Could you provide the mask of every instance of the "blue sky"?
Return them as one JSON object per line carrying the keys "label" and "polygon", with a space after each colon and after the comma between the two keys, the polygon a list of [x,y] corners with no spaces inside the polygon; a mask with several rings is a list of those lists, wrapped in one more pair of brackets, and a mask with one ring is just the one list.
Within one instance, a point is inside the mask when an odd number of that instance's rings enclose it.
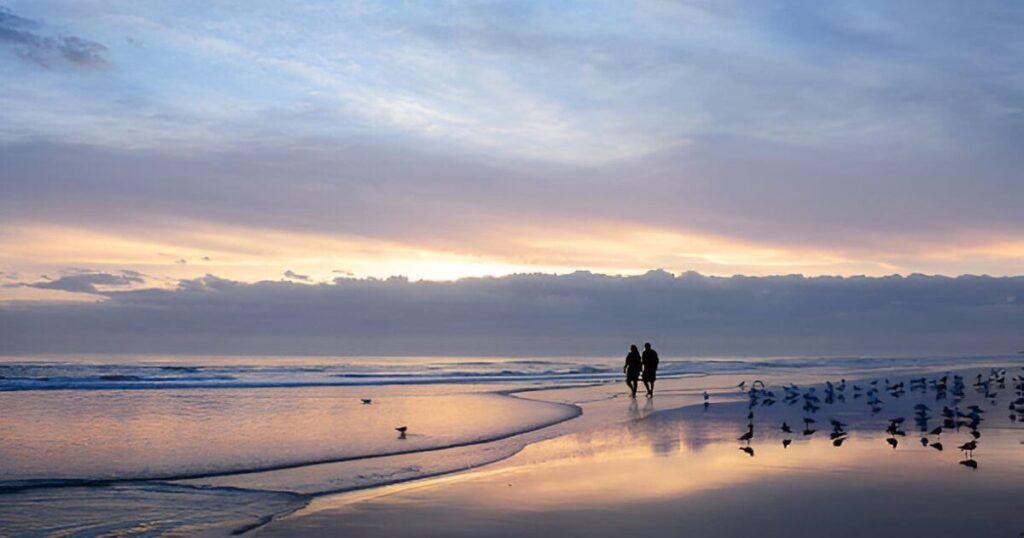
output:
{"label": "blue sky", "polygon": [[245,281],[283,278],[288,270],[326,283],[339,274],[443,279],[529,271],[640,274],[651,268],[721,274],[1022,273],[1024,256],[1020,141],[1024,135],[1024,7],[1007,2],[421,2],[175,2],[34,0],[5,2],[0,20],[0,160],[1,265],[8,294],[27,292],[24,285],[86,272],[143,274],[144,285],[168,286],[209,273]]}

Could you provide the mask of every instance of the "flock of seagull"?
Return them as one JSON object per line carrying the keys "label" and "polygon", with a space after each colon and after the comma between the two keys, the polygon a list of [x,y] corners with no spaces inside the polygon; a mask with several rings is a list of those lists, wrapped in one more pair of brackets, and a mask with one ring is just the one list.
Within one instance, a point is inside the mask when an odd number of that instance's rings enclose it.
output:
{"label": "flock of seagull", "polygon": [[[975,470],[979,463],[973,458],[981,435],[979,428],[987,411],[976,405],[960,406],[967,395],[968,383],[963,376],[946,374],[936,378],[922,377],[896,382],[873,380],[861,386],[842,379],[837,383],[827,381],[821,391],[816,387],[802,388],[794,384],[784,385],[778,395],[758,379],[749,385],[744,380],[736,387],[748,397],[747,430],[737,438],[742,444],[738,449],[752,457],[755,451],[750,442],[754,439],[754,410],[759,407],[768,407],[779,403],[791,406],[801,404],[804,412],[802,436],[811,437],[817,432],[815,414],[825,406],[846,402],[848,397],[856,400],[863,399],[874,417],[883,411],[884,397],[898,399],[908,392],[926,395],[933,394],[936,407],[942,406],[940,413],[942,424],[929,428],[929,421],[933,418],[931,406],[921,403],[915,404],[912,419],[920,434],[920,445],[940,451],[944,449],[941,437],[944,432],[966,430],[970,439],[957,447],[962,453],[960,464]],[[1007,370],[995,368],[984,374],[978,374],[970,387],[994,406],[1000,391],[1006,390],[1009,382],[1014,397],[1009,405],[1011,422],[1024,422],[1024,374],[1008,378]],[[895,450],[902,439],[908,436],[903,428],[907,417],[899,416],[888,419],[885,442]],[[847,424],[830,417],[828,421],[832,429],[829,436],[834,447],[841,447],[850,436]],[[785,435],[782,441],[783,448],[789,447],[796,433],[792,426],[783,421],[779,429]],[[703,394],[705,410],[710,404],[710,395],[705,390]]]}
{"label": "flock of seagull", "polygon": [[[752,457],[756,454],[750,443],[754,436],[754,410],[758,407],[769,407],[779,402],[791,406],[801,403],[805,414],[815,414],[825,405],[846,402],[848,393],[852,399],[864,399],[874,417],[883,411],[882,394],[898,399],[908,392],[925,394],[934,393],[935,402],[946,402],[941,409],[942,425],[929,429],[929,422],[932,418],[930,406],[922,403],[914,405],[913,421],[921,433],[920,445],[940,451],[945,450],[940,438],[944,431],[966,429],[971,439],[957,447],[964,454],[960,464],[976,470],[979,465],[973,456],[981,436],[979,428],[984,419],[985,411],[979,405],[958,406],[966,398],[967,385],[963,376],[946,374],[932,380],[924,377],[892,383],[887,379],[869,381],[866,387],[841,379],[837,384],[827,380],[820,395],[817,387],[801,388],[795,384],[783,385],[781,397],[757,379],[748,387],[745,380],[736,387],[748,396],[747,430],[737,439],[745,444],[738,449]],[[1007,388],[1007,369],[991,369],[987,376],[979,373],[971,387],[994,405],[999,392]],[[1010,378],[1015,399],[1009,404],[1011,422],[1024,421],[1024,374]],[[902,428],[907,418],[900,416],[888,420],[885,442],[895,450],[899,444],[899,438],[908,436]],[[848,425],[834,418],[830,418],[831,431],[829,437],[834,447],[841,447],[849,437]],[[809,438],[816,433],[817,419],[804,416],[802,435]],[[783,448],[788,448],[792,443],[793,428],[784,420],[779,428],[786,436],[782,441]],[[408,426],[394,427],[402,440],[407,437]],[[704,390],[703,397],[705,410],[710,406],[710,394]],[[372,399],[364,398],[360,401],[364,405],[372,405]]]}

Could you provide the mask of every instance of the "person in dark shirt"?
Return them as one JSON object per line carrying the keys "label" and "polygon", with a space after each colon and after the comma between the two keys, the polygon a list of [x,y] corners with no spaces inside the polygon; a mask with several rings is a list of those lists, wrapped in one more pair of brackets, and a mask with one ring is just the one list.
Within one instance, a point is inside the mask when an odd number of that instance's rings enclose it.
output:
{"label": "person in dark shirt", "polygon": [[630,388],[632,397],[635,397],[638,389],[638,383],[642,367],[642,361],[641,356],[636,345],[631,345],[630,350],[626,357],[623,370],[626,376],[626,385]]}
{"label": "person in dark shirt", "polygon": [[659,362],[659,358],[657,352],[652,348],[650,343],[645,343],[643,353],[641,358],[642,368],[642,379],[647,391],[647,396],[653,396],[654,392],[654,386],[656,379],[656,374]]}

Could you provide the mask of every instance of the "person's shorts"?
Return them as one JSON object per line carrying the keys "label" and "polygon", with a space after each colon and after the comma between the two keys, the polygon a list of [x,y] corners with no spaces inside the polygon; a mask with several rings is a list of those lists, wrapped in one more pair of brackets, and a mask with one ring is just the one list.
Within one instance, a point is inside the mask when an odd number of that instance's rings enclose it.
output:
{"label": "person's shorts", "polygon": [[640,377],[640,369],[631,370],[627,370],[626,375],[626,379],[629,381],[637,381]]}
{"label": "person's shorts", "polygon": [[645,381],[655,381],[656,379],[656,371],[649,371],[645,370],[642,377],[644,382]]}

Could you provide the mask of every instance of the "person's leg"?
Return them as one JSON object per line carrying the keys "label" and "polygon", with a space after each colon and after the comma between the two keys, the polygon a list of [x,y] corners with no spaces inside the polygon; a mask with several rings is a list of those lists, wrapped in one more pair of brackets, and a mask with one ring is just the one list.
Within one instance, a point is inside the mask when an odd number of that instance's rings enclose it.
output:
{"label": "person's leg", "polygon": [[652,379],[649,383],[649,392],[653,397],[654,392],[655,380]]}

